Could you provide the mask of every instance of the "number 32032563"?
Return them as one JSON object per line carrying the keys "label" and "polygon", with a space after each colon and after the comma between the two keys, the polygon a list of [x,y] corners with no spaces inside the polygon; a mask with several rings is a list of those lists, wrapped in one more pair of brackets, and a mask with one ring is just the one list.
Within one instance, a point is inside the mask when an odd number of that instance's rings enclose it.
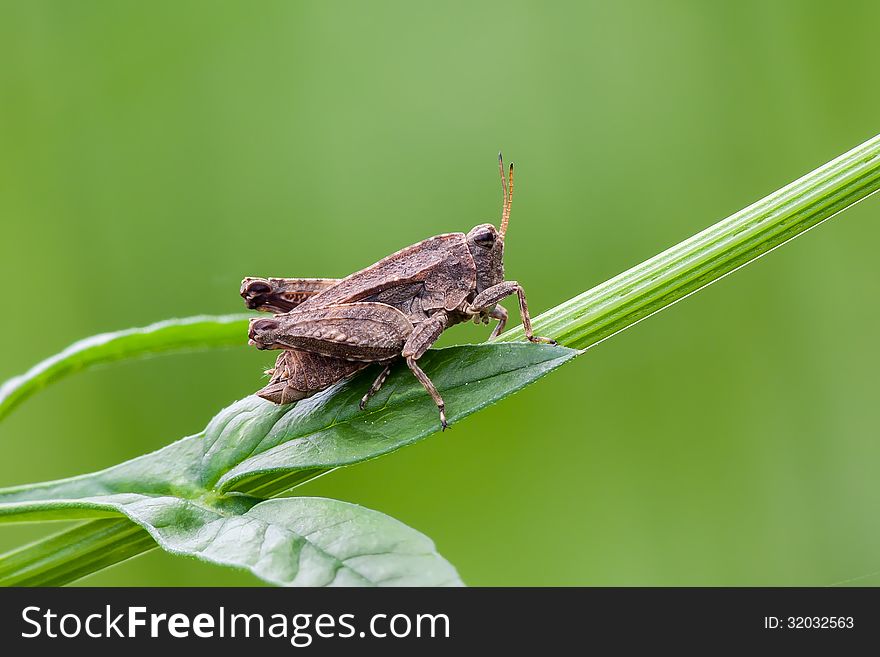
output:
{"label": "number 32032563", "polygon": [[786,617],[766,616],[764,619],[764,627],[767,629],[852,629],[854,626],[854,618],[850,616],[845,617],[825,616],[790,616]]}

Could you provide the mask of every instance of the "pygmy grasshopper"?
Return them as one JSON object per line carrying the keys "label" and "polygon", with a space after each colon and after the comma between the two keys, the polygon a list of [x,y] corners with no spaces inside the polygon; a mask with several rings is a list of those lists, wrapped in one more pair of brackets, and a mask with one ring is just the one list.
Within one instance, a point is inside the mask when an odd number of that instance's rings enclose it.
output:
{"label": "pygmy grasshopper", "polygon": [[360,402],[361,410],[383,384],[394,361],[402,357],[437,405],[443,430],[448,426],[442,396],[416,362],[449,326],[470,320],[487,325],[492,318],[498,321],[489,339],[502,333],[509,313],[497,302],[516,293],[523,325],[529,341],[556,344],[553,340],[533,335],[524,289],[515,281],[504,281],[503,252],[513,192],[513,163],[506,178],[501,154],[499,158],[503,199],[500,228],[481,223],[469,232],[438,235],[407,247],[343,279],[244,278],[240,291],[248,308],[277,314],[271,319],[252,319],[249,326],[249,343],[259,349],[283,349],[271,371],[270,383],[256,394],[279,405],[305,398],[376,362],[385,367]]}

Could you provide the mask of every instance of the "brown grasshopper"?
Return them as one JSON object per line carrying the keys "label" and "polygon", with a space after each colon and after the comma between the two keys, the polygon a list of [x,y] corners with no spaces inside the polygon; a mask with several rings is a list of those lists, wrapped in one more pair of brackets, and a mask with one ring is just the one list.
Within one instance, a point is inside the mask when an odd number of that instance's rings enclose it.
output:
{"label": "brown grasshopper", "polygon": [[515,281],[505,281],[503,263],[504,238],[508,226],[513,192],[513,163],[505,179],[503,161],[499,153],[503,200],[500,229],[490,224],[480,224],[467,233],[453,233],[434,236],[399,251],[343,279],[244,278],[240,291],[248,308],[276,314],[272,319],[251,319],[248,342],[259,349],[283,349],[270,373],[270,383],[256,394],[275,403],[282,404],[305,398],[376,362],[385,366],[360,403],[361,410],[382,386],[394,361],[402,357],[437,405],[443,430],[448,426],[443,398],[416,362],[448,327],[468,320],[488,324],[491,318],[498,321],[489,339],[497,337],[505,327],[509,312],[497,302],[516,293],[525,334],[530,341],[556,344],[550,339],[533,335],[524,289]]}

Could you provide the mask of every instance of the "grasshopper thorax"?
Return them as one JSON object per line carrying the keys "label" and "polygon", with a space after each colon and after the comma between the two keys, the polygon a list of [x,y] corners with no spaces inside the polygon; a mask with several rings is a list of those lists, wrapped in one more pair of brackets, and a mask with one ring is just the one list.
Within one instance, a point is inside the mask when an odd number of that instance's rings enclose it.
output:
{"label": "grasshopper thorax", "polygon": [[504,270],[503,259],[504,241],[503,237],[493,225],[487,223],[476,226],[466,235],[466,242],[476,268],[476,287],[475,294],[504,281]]}

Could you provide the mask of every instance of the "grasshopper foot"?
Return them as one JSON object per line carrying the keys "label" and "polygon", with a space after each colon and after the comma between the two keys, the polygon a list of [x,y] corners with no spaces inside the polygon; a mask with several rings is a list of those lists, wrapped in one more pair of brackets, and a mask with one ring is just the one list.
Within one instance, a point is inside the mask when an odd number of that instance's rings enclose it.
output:
{"label": "grasshopper foot", "polygon": [[537,343],[541,343],[553,345],[557,345],[558,344],[556,340],[550,338],[539,336],[529,336],[528,339],[530,342]]}
{"label": "grasshopper foot", "polygon": [[449,424],[447,421],[445,413],[445,405],[441,406],[438,406],[440,418],[441,427],[441,431],[445,431],[448,428]]}

